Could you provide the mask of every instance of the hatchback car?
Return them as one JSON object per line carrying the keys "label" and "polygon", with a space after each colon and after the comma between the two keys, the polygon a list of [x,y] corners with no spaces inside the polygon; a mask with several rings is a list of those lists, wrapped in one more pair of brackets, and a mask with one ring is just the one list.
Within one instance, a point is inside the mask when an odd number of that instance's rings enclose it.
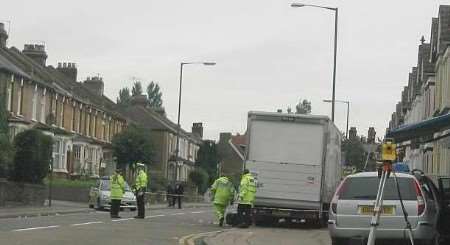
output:
{"label": "hatchback car", "polygon": [[[377,172],[365,172],[347,176],[338,187],[330,205],[328,226],[333,245],[346,244],[349,239],[367,239],[369,234],[371,218],[373,213],[374,205],[380,179]],[[434,244],[438,244],[439,240],[439,235],[436,228],[439,214],[439,191],[430,179],[423,177],[419,178],[413,174],[401,173],[396,173],[402,197],[408,217],[408,219],[411,224],[413,237],[416,243]],[[401,240],[408,239],[408,235],[398,193],[393,175],[391,174],[387,180],[384,192],[382,214],[376,232],[376,239]]]}
{"label": "hatchback car", "polygon": [[[91,187],[89,194],[89,208],[95,208],[100,210],[105,208],[109,209],[111,205],[110,194],[110,181],[109,177],[103,177],[99,179],[94,187]],[[127,183],[125,183],[125,192],[123,197],[121,201],[121,209],[128,208],[133,211],[137,209],[136,202],[136,198],[134,194]]]}

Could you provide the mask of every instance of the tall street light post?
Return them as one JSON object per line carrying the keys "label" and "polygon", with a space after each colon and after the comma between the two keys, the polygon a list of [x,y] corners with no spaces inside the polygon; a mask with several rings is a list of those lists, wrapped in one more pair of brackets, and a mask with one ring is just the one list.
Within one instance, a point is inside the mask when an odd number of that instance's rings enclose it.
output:
{"label": "tall street light post", "polygon": [[[347,114],[346,131],[346,137],[348,140],[349,126],[349,111],[350,101],[336,100],[334,101],[336,102],[343,103],[347,104]],[[332,102],[332,100],[323,100],[323,102],[327,102],[328,103]]]}
{"label": "tall street light post", "polygon": [[180,77],[179,86],[178,107],[177,126],[176,143],[176,147],[175,164],[173,177],[174,177],[173,181],[177,181],[177,174],[178,164],[177,164],[179,156],[179,140],[181,127],[180,122],[181,102],[182,89],[183,69],[184,65],[198,65],[213,66],[217,64],[214,62],[182,62],[180,65]]}
{"label": "tall street light post", "polygon": [[308,4],[297,3],[293,3],[292,2],[291,7],[313,7],[325,9],[334,11],[335,13],[335,22],[334,43],[334,56],[333,75],[332,96],[332,113],[331,117],[333,122],[334,122],[335,116],[335,94],[336,74],[336,69],[337,49],[337,43],[338,23],[338,8],[323,6]]}

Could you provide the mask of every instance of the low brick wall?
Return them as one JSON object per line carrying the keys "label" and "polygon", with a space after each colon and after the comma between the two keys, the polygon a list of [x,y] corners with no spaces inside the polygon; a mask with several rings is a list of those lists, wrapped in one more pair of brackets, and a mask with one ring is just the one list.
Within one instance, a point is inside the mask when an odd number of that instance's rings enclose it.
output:
{"label": "low brick wall", "polygon": [[12,182],[1,179],[0,182],[0,207],[11,203],[15,205],[39,206],[43,206],[47,197],[47,189],[45,185],[33,184]]}

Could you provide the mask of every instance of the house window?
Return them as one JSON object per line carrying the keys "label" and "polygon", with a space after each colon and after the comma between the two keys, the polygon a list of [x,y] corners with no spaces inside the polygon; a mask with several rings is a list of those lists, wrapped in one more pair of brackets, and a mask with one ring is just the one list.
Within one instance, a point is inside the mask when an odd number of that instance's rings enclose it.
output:
{"label": "house window", "polygon": [[92,133],[93,131],[92,137],[97,138],[97,114],[96,112],[93,116],[92,114]]}
{"label": "house window", "polygon": [[78,126],[78,130],[77,130],[81,135],[82,131],[81,133],[82,118],[83,111],[82,110],[82,104],[80,104],[79,111],[79,117]]}
{"label": "house window", "polygon": [[102,127],[103,131],[102,129],[102,139],[106,141],[107,139],[106,128],[106,124],[105,119],[106,121],[105,116],[106,118],[105,114],[103,114]]}
{"label": "house window", "polygon": [[60,116],[61,118],[60,123],[61,121],[60,127],[63,128],[64,128],[65,116],[64,117],[65,105],[65,97],[62,98],[61,107],[61,116]]}
{"label": "house window", "polygon": [[22,77],[20,84],[20,87],[18,97],[18,115],[23,115],[23,99],[24,85],[24,81]]}
{"label": "house window", "polygon": [[42,94],[41,100],[40,102],[41,106],[41,110],[40,119],[41,123],[45,123],[45,111],[46,99],[45,95],[46,97],[46,88],[44,88]]}
{"label": "house window", "polygon": [[72,109],[72,123],[71,130],[74,131],[76,130],[76,119],[75,121],[76,115],[76,102],[73,102]]}
{"label": "house window", "polygon": [[85,127],[86,135],[89,136],[91,135],[91,124],[90,126],[91,114],[89,113],[87,113],[86,123]]}
{"label": "house window", "polygon": [[52,122],[52,124],[57,125],[58,123],[57,124],[58,120],[58,96],[56,93],[54,102],[55,104],[55,109],[54,118],[54,122]]}
{"label": "house window", "polygon": [[37,105],[38,101],[37,103],[38,95],[38,87],[36,83],[34,90],[32,102],[33,103],[32,110],[32,120],[36,120],[37,116]]}
{"label": "house window", "polygon": [[58,169],[60,165],[60,154],[61,142],[60,140],[56,140],[53,145],[53,169]]}
{"label": "house window", "polygon": [[11,80],[10,84],[8,88],[8,100],[7,105],[8,111],[12,112],[13,111],[12,106],[13,108],[14,92],[14,75],[11,75]]}

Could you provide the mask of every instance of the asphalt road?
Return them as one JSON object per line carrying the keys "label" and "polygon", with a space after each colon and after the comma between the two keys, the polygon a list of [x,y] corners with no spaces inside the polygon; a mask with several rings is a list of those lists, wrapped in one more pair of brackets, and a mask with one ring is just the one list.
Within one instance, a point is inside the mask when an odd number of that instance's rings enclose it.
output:
{"label": "asphalt road", "polygon": [[254,226],[247,229],[239,229],[233,228],[206,238],[204,240],[207,245],[331,245],[331,241],[328,232],[327,228],[313,228],[306,226],[287,228],[289,227],[254,227]]}
{"label": "asphalt road", "polygon": [[120,212],[121,219],[110,219],[108,212],[98,212],[52,216],[47,216],[27,218],[0,219],[0,244],[17,244],[48,245],[93,244],[97,245],[104,244],[112,245],[137,244],[155,245],[176,244],[181,237],[192,234],[221,230],[216,225],[212,225],[213,215],[211,208],[202,208],[170,209],[155,210],[147,211],[145,220],[131,218],[137,213],[133,212]]}

